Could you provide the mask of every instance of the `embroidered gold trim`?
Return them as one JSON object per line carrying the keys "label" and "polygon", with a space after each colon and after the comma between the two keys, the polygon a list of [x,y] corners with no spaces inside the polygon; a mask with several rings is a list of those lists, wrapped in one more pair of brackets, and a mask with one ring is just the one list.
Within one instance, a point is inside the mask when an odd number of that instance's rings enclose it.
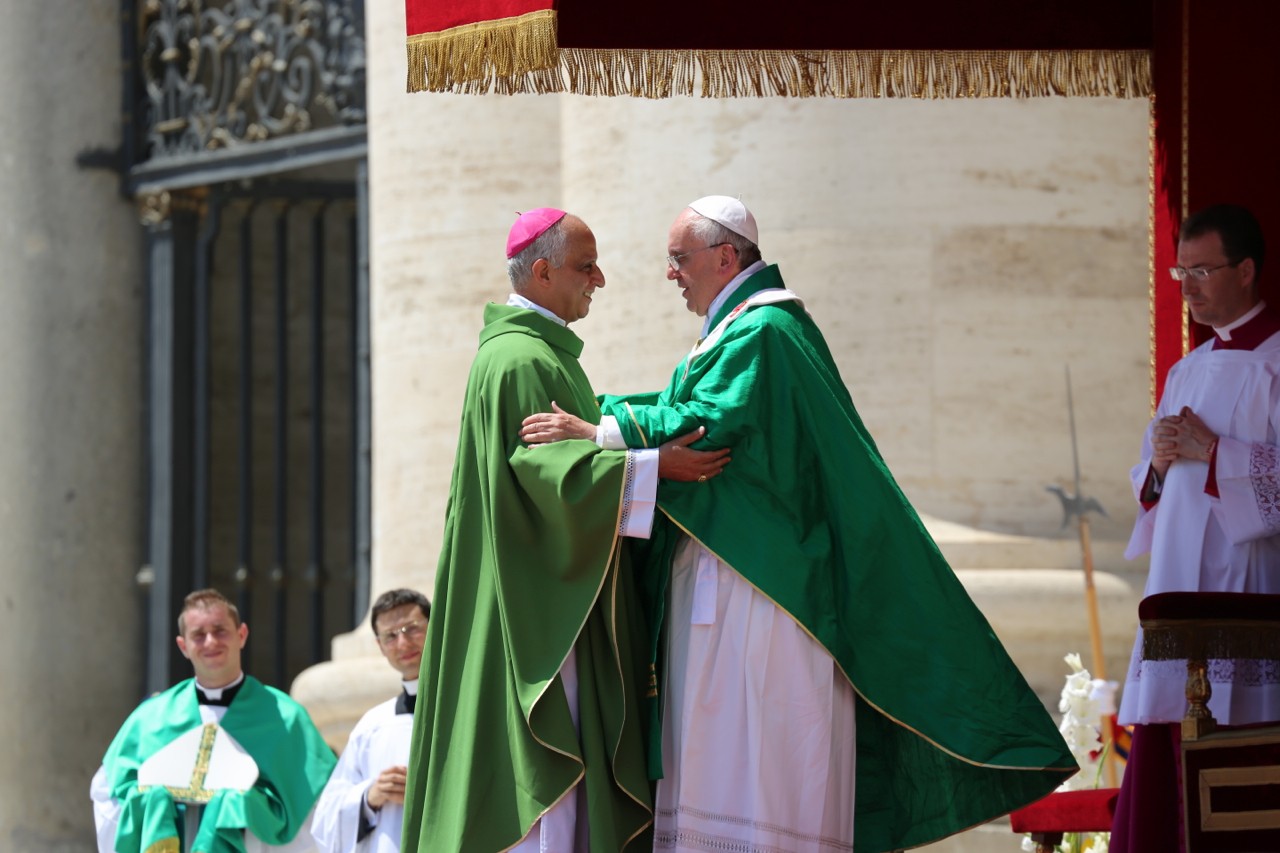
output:
{"label": "embroidered gold trim", "polygon": [[625,406],[627,413],[632,424],[639,434],[643,446],[646,450],[650,447],[648,437],[636,418],[634,411],[629,401]]}
{"label": "embroidered gold trim", "polygon": [[996,51],[856,50],[693,50],[557,48],[555,11],[544,10],[514,17],[408,37],[408,90],[468,94],[556,93],[663,98],[681,95],[708,97],[959,98],[1069,96],[1131,98],[1149,96],[1153,91],[1149,50]]}
{"label": "embroidered gold trim", "polygon": [[[218,727],[215,723],[207,723],[202,728],[201,740],[189,785],[185,787],[165,786],[167,791],[177,800],[185,803],[208,804],[217,792],[204,788],[204,782],[207,775]],[[139,791],[146,791],[150,786],[139,786]]]}

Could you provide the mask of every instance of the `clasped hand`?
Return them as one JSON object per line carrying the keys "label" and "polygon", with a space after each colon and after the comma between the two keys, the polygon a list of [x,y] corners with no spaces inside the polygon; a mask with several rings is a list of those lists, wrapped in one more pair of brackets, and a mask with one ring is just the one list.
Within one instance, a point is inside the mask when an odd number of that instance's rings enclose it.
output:
{"label": "clasped hand", "polygon": [[1153,427],[1151,440],[1153,451],[1151,466],[1162,479],[1172,463],[1178,459],[1190,459],[1208,462],[1217,437],[1189,407],[1183,407],[1179,414],[1167,416],[1158,420]]}
{"label": "clasped hand", "polygon": [[[659,478],[688,482],[703,482],[718,475],[730,461],[730,448],[707,451],[694,450],[687,446],[705,436],[705,426],[696,429],[659,446]],[[553,400],[551,412],[532,415],[523,420],[520,433],[520,439],[531,447],[569,439],[595,440],[596,426],[565,411]]]}
{"label": "clasped hand", "polygon": [[407,767],[402,765],[394,765],[383,770],[366,791],[366,801],[372,810],[379,811],[387,803],[403,805],[407,778]]}

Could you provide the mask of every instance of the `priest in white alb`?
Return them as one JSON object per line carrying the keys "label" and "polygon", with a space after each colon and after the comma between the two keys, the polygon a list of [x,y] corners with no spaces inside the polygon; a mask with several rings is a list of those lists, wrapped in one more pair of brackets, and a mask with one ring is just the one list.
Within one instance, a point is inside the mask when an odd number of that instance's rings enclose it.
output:
{"label": "priest in white alb", "polygon": [[[1150,570],[1144,595],[1180,591],[1280,593],[1280,318],[1262,301],[1258,285],[1266,249],[1260,226],[1247,209],[1221,204],[1189,216],[1180,229],[1176,266],[1170,270],[1195,321],[1212,327],[1214,335],[1171,368],[1160,404],[1143,440],[1141,461],[1132,471],[1133,486],[1141,508],[1127,552],[1129,559],[1150,552]],[[1143,661],[1140,631],[1122,697],[1119,723],[1135,725],[1133,745],[1111,836],[1111,853],[1178,850],[1177,764],[1179,729],[1186,707],[1186,661]],[[1213,693],[1208,707],[1220,724],[1232,726],[1280,719],[1280,670],[1261,661],[1210,660],[1207,672]]]}
{"label": "priest in white alb", "polygon": [[370,621],[381,653],[402,678],[402,692],[369,710],[354,726],[338,763],[316,807],[311,830],[321,853],[400,853],[404,810],[404,797],[421,658],[431,606],[425,596],[411,589],[394,589],[380,595],[371,609]]}

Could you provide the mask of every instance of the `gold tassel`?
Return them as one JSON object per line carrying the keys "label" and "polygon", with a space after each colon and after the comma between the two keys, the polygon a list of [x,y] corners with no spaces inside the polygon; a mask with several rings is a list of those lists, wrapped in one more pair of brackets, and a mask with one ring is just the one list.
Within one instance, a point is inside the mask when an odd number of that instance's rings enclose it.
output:
{"label": "gold tassel", "polygon": [[557,48],[555,11],[548,10],[409,38],[408,90],[469,94],[570,93],[587,95],[662,98],[697,95],[709,98],[768,97],[895,98],[964,98],[1074,96],[1131,98],[1148,97],[1153,89],[1149,51],[1133,50],[999,51],[886,51],[666,50]]}

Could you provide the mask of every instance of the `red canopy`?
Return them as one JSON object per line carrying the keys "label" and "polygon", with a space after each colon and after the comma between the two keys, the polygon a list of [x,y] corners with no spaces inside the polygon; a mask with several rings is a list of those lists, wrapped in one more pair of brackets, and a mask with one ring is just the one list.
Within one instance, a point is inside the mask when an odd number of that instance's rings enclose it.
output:
{"label": "red canopy", "polygon": [[1151,353],[1153,406],[1167,369],[1207,332],[1189,324],[1179,293],[1163,271],[1174,262],[1177,225],[1187,213],[1211,203],[1229,201],[1252,207],[1274,244],[1280,241],[1280,164],[1266,123],[1280,105],[1280,63],[1275,60],[1275,40],[1280,31],[1280,3],[1268,0],[973,0],[946,4],[769,2],[756,0],[407,0],[409,91],[476,93],[562,92],[642,96],[1016,97],[1054,95],[1152,97],[1151,202]]}
{"label": "red canopy", "polygon": [[704,96],[963,97],[1057,95],[1146,96],[1151,90],[1149,59],[1152,31],[1148,0],[1040,0],[991,0],[924,10],[881,4],[808,4],[808,8],[759,0],[603,2],[596,0],[407,0],[410,91],[489,92],[549,92],[656,97],[699,94]]}

